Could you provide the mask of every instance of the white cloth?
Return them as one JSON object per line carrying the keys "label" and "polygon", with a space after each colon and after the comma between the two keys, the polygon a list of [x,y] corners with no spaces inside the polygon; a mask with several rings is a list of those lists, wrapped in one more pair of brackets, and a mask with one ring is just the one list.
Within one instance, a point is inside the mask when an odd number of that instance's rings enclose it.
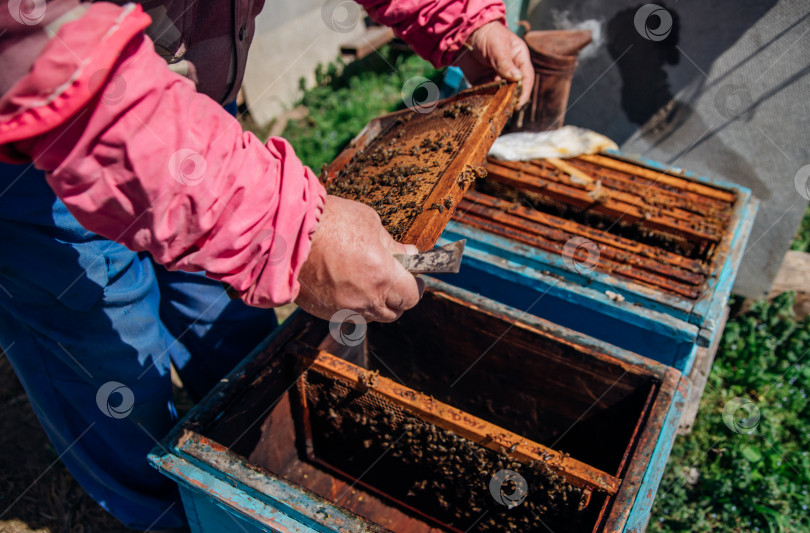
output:
{"label": "white cloth", "polygon": [[609,138],[590,130],[573,126],[564,126],[558,129],[544,132],[522,132],[506,134],[497,139],[491,148],[488,155],[497,159],[511,161],[523,161],[547,158],[569,158],[584,154],[592,154],[611,149],[615,150],[619,147]]}

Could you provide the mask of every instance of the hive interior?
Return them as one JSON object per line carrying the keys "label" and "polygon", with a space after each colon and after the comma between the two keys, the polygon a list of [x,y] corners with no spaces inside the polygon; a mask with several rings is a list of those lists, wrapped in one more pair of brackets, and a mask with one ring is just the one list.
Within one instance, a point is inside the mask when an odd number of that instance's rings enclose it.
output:
{"label": "hive interior", "polygon": [[[311,448],[308,453],[310,459],[388,498],[403,507],[449,528],[466,531],[490,506],[489,480],[494,473],[508,469],[521,474],[532,489],[521,503],[507,513],[501,513],[497,520],[481,521],[474,530],[481,531],[533,529],[540,526],[537,517],[556,530],[578,523],[588,501],[580,488],[568,482],[545,462],[529,463],[513,458],[504,447],[490,448],[481,444],[485,439],[466,439],[453,430],[444,429],[430,420],[401,408],[373,390],[358,391],[357,384],[333,378],[310,368],[306,377],[307,416],[303,417]],[[505,493],[512,495],[517,487],[511,485]],[[369,469],[368,458],[376,458],[373,468]]]}
{"label": "hive interior", "polygon": [[[550,476],[546,468],[516,461],[500,451],[480,451],[475,445],[408,414],[394,416],[380,405],[357,412],[346,401],[357,388],[315,375],[308,377],[320,391],[313,399],[312,437],[308,451],[302,429],[295,357],[269,356],[265,370],[225,407],[225,411],[202,433],[271,473],[284,478],[391,531],[404,532],[502,530],[510,525],[520,530],[531,529],[542,506],[552,510],[538,515],[556,531],[593,530],[610,498],[596,491],[589,505],[580,513],[576,492]],[[656,378],[586,348],[515,324],[513,320],[486,313],[442,295],[428,292],[418,307],[393,324],[370,324],[368,332],[368,368],[392,380],[581,461],[612,476],[621,477],[658,384]],[[488,490],[493,474],[504,467],[517,471],[529,482],[527,500],[512,510],[496,502]],[[303,332],[299,341],[314,346],[328,336],[325,323]]]}
{"label": "hive interior", "polygon": [[[715,262],[722,253],[722,242],[732,221],[736,193],[600,155],[591,155],[565,160],[592,181],[578,179],[545,160],[522,162],[506,162],[490,159],[485,167],[489,176],[476,182],[458,206],[454,219],[555,254],[562,254],[567,242],[577,237],[596,243],[600,255],[595,269],[664,293],[694,301],[702,295],[708,278],[716,268]],[[580,247],[573,252],[574,261],[588,262],[588,249]]]}

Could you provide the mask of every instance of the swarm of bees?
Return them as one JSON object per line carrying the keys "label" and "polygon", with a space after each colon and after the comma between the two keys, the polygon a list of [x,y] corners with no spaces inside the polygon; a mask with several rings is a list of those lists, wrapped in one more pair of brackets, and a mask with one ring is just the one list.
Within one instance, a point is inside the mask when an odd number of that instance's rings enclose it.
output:
{"label": "swarm of bees", "polygon": [[[380,215],[382,223],[395,239],[400,240],[409,229],[414,219],[425,211],[435,210],[441,213],[454,207],[453,197],[449,195],[438,202],[428,204],[427,200],[453,154],[458,150],[463,140],[454,138],[455,131],[439,131],[417,126],[417,122],[410,122],[411,114],[400,118],[387,130],[374,139],[366,149],[358,150],[344,167],[334,176],[327,176],[326,168],[322,169],[321,178],[329,194],[362,202],[371,207]],[[463,101],[445,106],[441,116],[451,118],[474,113],[474,106]],[[464,186],[476,178],[485,174],[484,169],[468,167],[458,179],[457,184]]]}
{"label": "swarm of bees", "polygon": [[474,183],[476,179],[484,179],[487,175],[487,170],[480,166],[474,167],[468,165],[461,173],[458,178],[458,183],[463,189]]}
{"label": "swarm of bees", "polygon": [[[309,398],[312,428],[321,432],[323,450],[335,450],[336,457],[354,464],[362,471],[370,458],[384,457],[379,468],[392,468],[409,474],[385,478],[381,481],[385,486],[374,486],[397,499],[459,529],[481,532],[496,531],[533,531],[542,529],[541,522],[566,530],[579,510],[583,492],[554,472],[545,461],[524,463],[513,458],[515,446],[493,450],[410,414],[390,404],[366,397],[366,392],[330,387],[325,382],[318,395]],[[524,502],[518,507],[509,509],[493,504],[488,483],[495,473],[505,469],[520,472],[531,488]],[[506,484],[502,488],[503,494],[512,494],[516,487]],[[336,468],[345,469],[347,464],[335,464]],[[484,520],[479,520],[486,509],[487,515]]]}
{"label": "swarm of bees", "polygon": [[454,119],[461,115],[470,115],[474,113],[474,107],[468,102],[457,102],[450,105],[445,109],[443,113],[444,117],[452,118]]}

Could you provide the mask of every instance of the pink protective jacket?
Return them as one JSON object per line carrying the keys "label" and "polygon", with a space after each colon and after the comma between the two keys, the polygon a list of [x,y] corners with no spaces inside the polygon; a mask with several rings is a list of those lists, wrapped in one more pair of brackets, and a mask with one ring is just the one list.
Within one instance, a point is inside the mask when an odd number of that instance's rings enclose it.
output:
{"label": "pink protective jacket", "polygon": [[[191,81],[169,70],[144,32],[152,20],[136,4],[95,3],[79,19],[60,25],[56,38],[39,40],[36,56],[29,58],[14,51],[37,23],[37,13],[17,14],[3,5],[0,12],[0,65],[7,65],[0,77],[19,72],[15,79],[3,79],[1,86],[7,89],[0,100],[0,161],[32,164],[45,171],[48,183],[84,227],[137,251],[148,251],[156,260],[171,269],[206,272],[208,276],[229,283],[251,305],[269,307],[294,301],[299,289],[297,277],[309,251],[311,240],[324,205],[325,193],[314,174],[301,163],[286,140],[272,137],[264,146],[253,134],[243,132],[238,122]],[[387,25],[436,66],[448,64],[473,30],[490,21],[504,19],[501,0],[361,0],[371,16]],[[67,0],[60,0],[58,14],[66,11]],[[29,62],[21,68],[14,58]]]}

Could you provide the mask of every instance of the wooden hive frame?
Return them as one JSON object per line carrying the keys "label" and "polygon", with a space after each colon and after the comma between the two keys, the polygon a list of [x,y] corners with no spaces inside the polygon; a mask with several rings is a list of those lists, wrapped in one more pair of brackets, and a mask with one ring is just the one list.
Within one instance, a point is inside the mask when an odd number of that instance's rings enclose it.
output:
{"label": "wooden hive frame", "polygon": [[[324,351],[314,351],[306,355],[299,354],[306,363],[307,372],[316,372],[349,384],[350,388],[362,387],[386,400],[395,406],[427,422],[494,451],[510,450],[509,455],[525,463],[534,462],[545,464],[569,483],[583,489],[584,502],[583,507],[587,506],[593,490],[612,495],[617,492],[621,480],[600,470],[489,422],[446,404],[392,380],[378,375]],[[306,422],[309,415],[306,400],[306,375],[297,381],[303,409],[303,416]],[[305,423],[305,428],[310,431],[309,423]],[[307,438],[310,443],[312,436],[308,433]]]}
{"label": "wooden hive frame", "polygon": [[[718,255],[722,255],[728,230],[732,226],[737,193],[600,155],[586,155],[566,160],[538,160],[523,162],[506,162],[490,158],[486,165],[488,182],[501,184],[509,189],[559,204],[581,214],[592,214],[614,221],[606,230],[539,210],[517,199],[507,199],[473,189],[468,192],[454,216],[454,220],[560,255],[566,243],[573,237],[581,237],[597,244],[600,254],[597,269],[629,280],[635,283],[690,301],[697,301],[704,293]],[[661,235],[683,249],[693,250],[690,256],[610,232],[618,223],[638,225],[639,230]],[[578,249],[573,252],[583,257],[587,251]]]}
{"label": "wooden hive frame", "polygon": [[[406,147],[414,141],[407,133],[425,125],[438,135],[445,134],[458,142],[449,156],[441,152],[436,154],[440,164],[426,182],[427,194],[419,207],[422,213],[415,213],[403,224],[386,223],[386,215],[382,207],[374,205],[390,233],[402,243],[416,245],[421,252],[432,248],[449,220],[453,211],[474,179],[471,173],[475,167],[483,163],[489,149],[514,111],[520,91],[520,85],[501,81],[472,88],[436,103],[432,111],[405,109],[373,119],[331,163],[324,168],[321,177],[329,193],[372,204],[374,193],[358,195],[344,192],[340,183],[355,178],[344,174],[360,167],[358,161],[380,147],[383,141],[394,141]],[[446,114],[458,106],[471,106],[473,120],[461,121],[448,118]],[[402,165],[398,162],[390,161],[391,166]],[[406,136],[399,138],[400,132],[405,132]],[[398,154],[406,158],[408,154]],[[385,196],[384,190],[379,194]]]}

